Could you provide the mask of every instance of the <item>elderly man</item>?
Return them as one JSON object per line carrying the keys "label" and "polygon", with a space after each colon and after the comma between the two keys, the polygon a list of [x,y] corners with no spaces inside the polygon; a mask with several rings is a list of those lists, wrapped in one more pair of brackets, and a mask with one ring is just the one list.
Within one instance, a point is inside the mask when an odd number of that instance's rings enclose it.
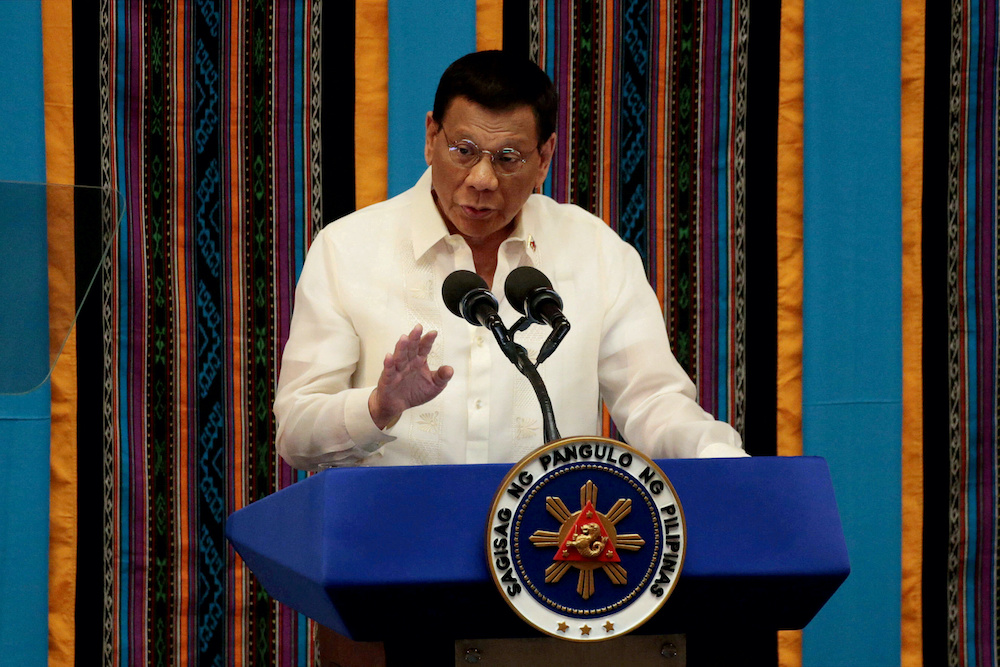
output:
{"label": "elderly man", "polygon": [[[342,465],[398,465],[513,462],[543,444],[541,409],[527,380],[520,376],[485,330],[451,314],[441,299],[441,284],[450,273],[463,268],[481,276],[499,298],[499,314],[508,325],[519,316],[501,294],[508,275],[519,266],[533,266],[548,276],[565,303],[563,311],[574,327],[555,354],[537,367],[547,386],[561,433],[567,436],[600,434],[602,398],[626,440],[652,457],[745,456],[738,434],[697,406],[694,387],[670,351],[661,312],[637,253],[602,221],[578,207],[532,193],[545,181],[555,146],[556,93],[547,75],[531,62],[499,51],[465,55],[445,70],[426,121],[425,158],[429,168],[411,190],[330,224],[316,237],[302,270],[275,403],[278,453],[293,467],[310,469]],[[516,341],[536,356],[548,332],[537,325],[517,335]]]}

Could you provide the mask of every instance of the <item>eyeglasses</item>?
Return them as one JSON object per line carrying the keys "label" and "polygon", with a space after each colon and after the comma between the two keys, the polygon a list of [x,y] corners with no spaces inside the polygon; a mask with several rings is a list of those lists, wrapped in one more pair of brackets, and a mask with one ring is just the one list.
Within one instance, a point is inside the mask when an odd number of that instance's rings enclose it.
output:
{"label": "eyeglasses", "polygon": [[464,139],[454,142],[450,141],[442,126],[442,132],[448,145],[449,155],[453,163],[457,166],[464,169],[470,169],[480,161],[483,155],[489,156],[495,172],[500,175],[511,176],[517,173],[528,160],[519,150],[511,148],[504,148],[494,151],[482,149],[470,139]]}

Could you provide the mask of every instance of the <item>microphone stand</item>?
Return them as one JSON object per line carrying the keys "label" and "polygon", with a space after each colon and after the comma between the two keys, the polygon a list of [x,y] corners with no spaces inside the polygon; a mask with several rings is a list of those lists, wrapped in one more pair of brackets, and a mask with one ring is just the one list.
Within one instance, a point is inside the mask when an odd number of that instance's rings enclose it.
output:
{"label": "microphone stand", "polygon": [[544,438],[545,444],[561,439],[556,424],[552,403],[536,365],[532,363],[524,347],[513,341],[513,337],[503,324],[498,315],[490,314],[483,323],[493,334],[505,355],[529,382],[537,397],[542,413]]}

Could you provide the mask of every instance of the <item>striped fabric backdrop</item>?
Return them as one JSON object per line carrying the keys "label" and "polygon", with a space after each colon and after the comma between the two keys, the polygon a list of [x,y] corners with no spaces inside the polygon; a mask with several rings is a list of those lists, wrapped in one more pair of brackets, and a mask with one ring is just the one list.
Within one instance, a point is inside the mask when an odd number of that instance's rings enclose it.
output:
{"label": "striped fabric backdrop", "polygon": [[[122,219],[114,250],[76,327],[76,377],[53,379],[53,401],[75,403],[76,436],[54,434],[52,572],[76,570],[76,579],[51,598],[50,645],[53,664],[314,665],[310,622],[268,598],[223,540],[227,514],[300,478],[275,457],[270,406],[298,268],[313,234],[328,220],[387,195],[390,183],[410,179],[397,157],[409,154],[388,121],[410,81],[389,83],[395,60],[422,32],[398,23],[400,15],[427,13],[409,0],[255,0],[164,0],[145,2],[73,2],[71,55],[47,37],[46,70],[71,69],[76,182],[117,188],[98,209],[77,208],[75,242],[79,266],[98,266],[101,239]],[[802,264],[803,45],[827,35],[803,32],[803,0],[768,7],[743,0],[446,0],[477,18],[466,50],[501,46],[531,54],[552,76],[564,101],[549,194],[594,210],[639,250],[663,306],[676,356],[697,379],[702,405],[739,427],[754,455],[802,452],[802,284],[811,278]],[[904,241],[904,321],[903,536],[902,665],[997,665],[998,462],[997,67],[997,0],[959,0],[938,4],[903,0]],[[838,629],[821,615],[801,641],[793,634],[768,661],[809,666],[831,646],[808,635],[818,625],[833,635],[897,619],[865,618],[872,601],[849,583],[839,595],[852,626]],[[856,470],[833,470],[839,499],[865,494],[850,486]],[[898,652],[897,635],[879,627],[870,643]],[[857,577],[873,574],[862,556],[853,561]]]}
{"label": "striped fabric backdrop", "polygon": [[[103,292],[81,337],[100,336],[102,353],[80,358],[80,441],[92,443],[80,464],[80,531],[76,652],[78,664],[201,664],[305,664],[311,656],[308,622],[291,610],[273,603],[234,556],[223,535],[228,514],[297,480],[299,475],[276,460],[271,409],[282,336],[287,331],[297,270],[319,213],[319,126],[311,120],[319,104],[320,2],[239,2],[167,0],[155,3],[103,2],[98,13],[77,11],[78,36],[87,23],[101,26],[91,53],[99,64],[99,144],[78,152],[78,162],[99,163],[101,182],[125,194],[124,217],[114,257],[101,274]],[[115,220],[119,211],[105,210],[103,220]]]}
{"label": "striped fabric backdrop", "polygon": [[[351,176],[338,142],[319,140],[325,105],[344,107],[337,76],[319,79],[323,49],[352,36],[328,26],[354,24],[344,10],[314,2],[229,3],[168,1],[160,3],[102,3],[96,54],[101,63],[98,111],[102,136],[93,153],[81,151],[77,163],[99,157],[101,180],[125,194],[125,221],[117,240],[117,260],[104,269],[102,308],[94,318],[104,354],[80,360],[82,393],[80,434],[100,435],[101,456],[79,463],[96,474],[81,486],[80,593],[102,602],[102,617],[77,615],[77,654],[122,664],[215,663],[291,664],[310,660],[308,625],[288,609],[271,603],[226,546],[222,526],[228,513],[297,479],[274,455],[270,407],[296,272],[311,235],[334,210],[354,207],[332,188]],[[676,10],[666,3],[582,3],[572,7],[555,2],[534,7],[538,19],[498,24],[507,35],[519,33],[549,69],[567,103],[559,128],[564,151],[555,162],[551,193],[599,212],[641,251],[667,310],[670,330],[683,362],[698,378],[706,406],[742,426],[746,400],[743,321],[732,314],[745,308],[743,286],[746,173],[746,5],[697,2]],[[730,95],[741,103],[736,114],[729,109]],[[773,437],[757,441],[773,450]]]}
{"label": "striped fabric backdrop", "polygon": [[[559,201],[573,201],[603,218],[640,252],[663,307],[675,355],[696,381],[704,408],[733,424],[744,436],[747,411],[748,241],[748,214],[767,221],[775,216],[775,158],[773,142],[777,101],[774,86],[763,83],[777,72],[778,11],[755,10],[751,44],[749,2],[654,2],[596,2],[550,3],[542,9],[541,30],[531,38],[557,84],[563,104],[559,127],[560,141],[548,190]],[[763,298],[754,301],[755,336],[774,341],[774,226],[757,224],[750,231],[761,269],[750,283]],[[771,193],[754,199],[748,213],[748,165],[764,172],[762,183]],[[765,396],[773,394],[773,354],[755,377]],[[750,437],[773,446],[774,424],[762,424]],[[754,75],[755,95],[748,95],[751,51],[755,66],[767,70],[766,76]],[[748,153],[747,130],[752,124],[756,139]],[[758,410],[774,415],[773,399]]]}
{"label": "striped fabric backdrop", "polygon": [[973,666],[1000,664],[997,585],[1000,520],[998,513],[998,368],[998,291],[1000,279],[997,251],[1000,244],[997,215],[998,179],[998,121],[998,26],[998,3],[994,0],[957,0],[939,5],[927,4],[927,58],[923,222],[925,305],[924,318],[925,463],[924,634],[926,664]]}

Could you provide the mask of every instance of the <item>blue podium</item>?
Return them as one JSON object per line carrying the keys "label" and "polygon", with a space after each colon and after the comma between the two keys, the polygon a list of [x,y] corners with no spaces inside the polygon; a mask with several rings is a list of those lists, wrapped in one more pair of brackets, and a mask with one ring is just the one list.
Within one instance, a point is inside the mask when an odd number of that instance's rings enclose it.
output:
{"label": "blue podium", "polygon": [[[510,464],[485,465],[330,469],[236,511],[227,521],[227,537],[269,595],[346,637],[365,642],[430,634],[457,639],[539,636],[507,606],[492,582],[485,554],[485,534],[490,503]],[[699,632],[732,625],[759,630],[800,629],[808,623],[848,576],[850,565],[828,468],[824,459],[812,457],[763,457],[744,459],[665,460],[656,461],[674,485],[686,518],[688,547],[682,571],[673,596],[637,633]]]}

